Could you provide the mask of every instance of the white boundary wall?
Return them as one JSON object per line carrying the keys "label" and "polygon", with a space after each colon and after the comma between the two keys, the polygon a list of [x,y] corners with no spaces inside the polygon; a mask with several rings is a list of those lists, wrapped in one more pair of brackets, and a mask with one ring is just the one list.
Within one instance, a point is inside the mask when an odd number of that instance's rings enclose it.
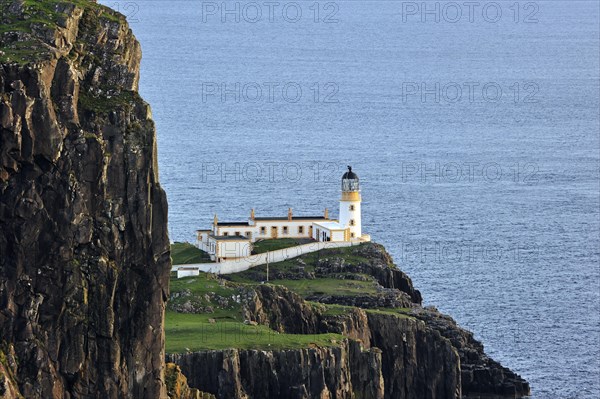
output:
{"label": "white boundary wall", "polygon": [[177,278],[192,276],[198,276],[200,271],[219,274],[230,274],[244,271],[256,266],[266,264],[268,259],[269,263],[279,262],[323,249],[330,248],[334,248],[347,247],[360,244],[370,240],[370,236],[364,235],[361,240],[337,242],[332,241],[326,242],[315,242],[254,255],[235,259],[228,260],[218,263],[210,263],[179,265],[173,265],[172,270],[177,272]]}

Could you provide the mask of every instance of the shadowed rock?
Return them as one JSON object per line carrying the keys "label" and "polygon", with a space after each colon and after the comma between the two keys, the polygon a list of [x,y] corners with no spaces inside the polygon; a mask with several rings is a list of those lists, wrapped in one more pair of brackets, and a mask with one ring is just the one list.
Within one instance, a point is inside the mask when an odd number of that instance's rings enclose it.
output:
{"label": "shadowed rock", "polygon": [[14,378],[22,395],[28,399],[69,398],[167,398],[164,382],[164,344],[163,321],[170,265],[166,197],[158,182],[154,125],[148,105],[137,95],[141,50],[123,16],[91,2],[83,8],[67,3],[46,1],[33,4],[16,1],[0,2],[2,25],[9,31],[0,36],[1,59],[0,72],[0,323],[1,351],[14,353],[18,361],[3,368]]}

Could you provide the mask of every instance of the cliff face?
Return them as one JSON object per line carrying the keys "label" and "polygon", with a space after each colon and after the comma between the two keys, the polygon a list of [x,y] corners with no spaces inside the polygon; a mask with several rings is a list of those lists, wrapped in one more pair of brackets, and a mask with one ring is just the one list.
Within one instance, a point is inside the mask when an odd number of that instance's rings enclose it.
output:
{"label": "cliff face", "polygon": [[[302,319],[306,319],[309,312],[299,318],[299,325],[286,330],[285,317],[271,316],[271,327],[282,332],[298,332],[302,330],[312,333],[341,332],[351,338],[328,347],[319,347],[290,350],[248,350],[204,351],[186,354],[167,355],[167,361],[177,363],[188,378],[190,385],[215,394],[219,398],[292,398],[296,399],[321,398],[336,398],[343,399],[360,398],[391,399],[458,398],[461,392],[459,355],[450,342],[418,320],[389,314],[367,313],[359,308],[347,315],[331,317],[321,314],[318,308],[307,319],[318,320],[319,327],[307,331]],[[277,287],[271,295],[276,295],[281,289]],[[275,309],[272,313],[281,314],[280,309]]]}
{"label": "cliff face", "polygon": [[173,363],[168,363],[166,366],[165,377],[165,381],[167,388],[167,393],[170,399],[215,399],[214,395],[202,392],[197,389],[189,387],[186,377],[181,372],[180,367]]}
{"label": "cliff face", "polygon": [[[472,333],[461,328],[449,317],[432,308],[420,307],[421,294],[413,288],[411,280],[391,263],[391,258],[380,245],[366,244],[353,248],[346,256],[324,253],[314,266],[314,273],[308,276],[307,285],[319,285],[318,278],[341,278],[340,283],[369,275],[382,285],[385,290],[398,290],[405,301],[414,298],[408,307],[373,307],[382,290],[356,295],[351,307],[346,306],[349,300],[338,300],[343,305],[329,305],[335,296],[309,294],[311,301],[323,299],[325,304],[305,301],[302,297],[282,286],[261,284],[245,289],[242,316],[250,323],[263,324],[280,333],[303,334],[342,333],[346,338],[327,347],[314,347],[283,350],[212,350],[167,355],[168,360],[179,365],[192,386],[214,394],[219,398],[320,398],[438,399],[467,397],[504,398],[518,398],[529,394],[529,385],[521,377],[489,358],[485,353],[482,344],[474,339]],[[294,281],[301,276],[307,278],[309,264],[299,259],[301,266],[298,270],[289,265],[281,271],[272,265],[271,274]],[[262,280],[264,271],[259,268],[246,272],[243,277]],[[345,259],[366,259],[352,263]]]}
{"label": "cliff face", "polygon": [[[363,398],[383,399],[383,381],[380,367],[382,354],[378,351],[362,351],[359,343],[352,341],[342,343],[335,347],[272,351],[246,350],[203,351],[184,355],[168,355],[169,360],[180,365],[184,373],[188,373],[190,386],[202,386],[204,390],[215,393],[217,398],[280,398],[293,399],[316,398],[354,398],[354,391],[363,393]],[[351,374],[355,369],[351,364],[356,361],[362,361],[365,365],[364,373]]]}
{"label": "cliff face", "polygon": [[165,398],[163,318],[168,289],[169,253],[166,198],[158,182],[155,135],[149,107],[137,94],[141,49],[122,16],[92,2],[80,0],[70,4],[51,1],[14,1],[1,1],[0,62],[0,350],[6,355],[0,372],[10,390],[16,386],[25,398]]}

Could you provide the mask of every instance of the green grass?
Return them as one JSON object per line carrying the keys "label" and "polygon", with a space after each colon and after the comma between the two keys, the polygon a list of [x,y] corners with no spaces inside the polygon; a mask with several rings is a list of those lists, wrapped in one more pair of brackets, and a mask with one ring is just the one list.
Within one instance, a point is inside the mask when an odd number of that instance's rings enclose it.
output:
{"label": "green grass", "polygon": [[[247,284],[254,284],[266,280],[266,265],[262,265],[253,268],[246,271],[232,274],[225,276],[229,280],[235,282]],[[271,279],[273,276],[272,272],[275,270],[294,272],[300,265],[296,259],[290,259],[282,262],[272,263],[269,265]],[[306,271],[314,271],[314,266],[308,265],[304,267]]]}
{"label": "green grass", "polygon": [[270,239],[260,240],[255,242],[253,248],[253,252],[257,254],[291,247],[309,243],[313,241],[309,239],[281,238],[283,239]]}
{"label": "green grass", "polygon": [[346,314],[355,307],[335,304],[324,304],[317,302],[307,301],[312,305],[317,307],[322,305],[323,314],[327,316],[337,316],[341,315]]}
{"label": "green grass", "polygon": [[57,5],[61,3],[71,3],[85,10],[93,10],[97,17],[106,19],[114,22],[118,22],[126,18],[113,10],[105,6],[101,5],[89,0],[72,0],[68,1],[62,0],[24,0],[23,19],[19,16],[10,14],[4,11],[13,2],[9,0],[0,0],[0,6],[4,19],[4,23],[0,25],[0,33],[9,32],[26,32],[31,33],[33,25],[44,26],[53,29],[58,28],[58,21],[67,16],[57,11]]}
{"label": "green grass", "polygon": [[[330,316],[337,316],[346,314],[355,307],[350,306],[334,304],[324,304],[317,302],[307,301],[312,305],[316,307],[320,307],[323,311],[323,315]],[[381,314],[392,315],[401,318],[414,318],[411,314],[411,308],[378,308],[376,309],[363,309],[366,313]]]}
{"label": "green grass", "polygon": [[177,242],[171,245],[171,253],[172,263],[175,265],[187,264],[200,263],[207,263],[211,262],[209,254],[199,249],[195,246],[189,243]]}
{"label": "green grass", "polygon": [[197,307],[205,307],[210,306],[216,311],[226,312],[227,317],[235,317],[242,312],[240,306],[234,299],[239,293],[236,287],[230,287],[231,283],[226,282],[206,273],[200,273],[198,277],[172,278],[170,281],[170,288],[171,298],[168,305],[170,307],[190,302]]}
{"label": "green grass", "polygon": [[[241,312],[241,306],[231,300],[229,308],[219,308],[214,300],[214,294],[227,299],[238,294],[237,287],[228,286],[232,283],[220,283],[218,279],[206,273],[202,273],[197,277],[189,277],[178,279],[172,279],[170,288],[171,294],[189,292],[189,296],[182,297],[178,296],[169,302],[185,301],[191,299],[205,305],[214,305],[214,313],[192,314],[186,314],[167,311],[165,323],[167,352],[173,353],[198,350],[235,348],[246,349],[287,349],[308,347],[313,345],[322,346],[331,346],[342,340],[343,336],[339,334],[290,334],[278,333],[265,326],[253,326],[244,324]],[[205,295],[213,295],[213,302],[205,300]],[[214,319],[217,323],[210,323],[208,319]]]}
{"label": "green grass", "polygon": [[[278,333],[262,325],[254,326],[248,325],[230,318],[220,318],[218,314],[211,315],[185,314],[180,314],[172,312],[166,312],[166,351],[172,353],[201,350],[234,348],[245,349],[270,349],[274,350],[304,348],[314,346],[328,347],[337,345],[344,337],[339,334],[292,334]],[[207,320],[213,317],[217,322],[212,324]]]}
{"label": "green grass", "polygon": [[[57,11],[57,5],[64,3],[70,3],[86,10],[92,10],[96,12],[98,17],[107,19],[114,22],[118,22],[126,18],[110,8],[89,0],[24,0],[24,9],[23,14],[28,19],[22,20],[5,12],[8,19],[7,23],[3,24],[0,32],[13,31],[18,31],[31,32],[31,24],[42,24],[52,28],[58,27],[58,20],[66,15]],[[13,2],[10,0],[0,0],[0,7],[4,9]]]}
{"label": "green grass", "polygon": [[296,280],[274,280],[269,283],[284,286],[301,296],[306,297],[312,295],[329,295],[348,296],[360,294],[373,294],[377,292],[375,282],[371,281],[343,280],[332,278],[318,278],[308,280],[304,279]]}
{"label": "green grass", "polygon": [[391,315],[401,318],[407,318],[414,319],[414,317],[410,314],[412,309],[408,308],[380,308],[378,309],[366,309],[364,310],[368,313],[380,314]]}
{"label": "green grass", "polygon": [[[315,265],[320,256],[323,256],[318,253],[323,251],[318,251],[311,253],[299,257],[290,259],[280,262],[270,263],[269,267],[271,272],[276,270],[284,272],[295,272],[299,267],[303,267],[305,272],[313,272],[315,269]],[[258,281],[264,281],[266,278],[266,265],[261,265],[245,271],[229,275],[226,277],[232,281],[243,283],[254,283]],[[305,262],[301,265],[300,261]]]}
{"label": "green grass", "polygon": [[[197,277],[189,277],[171,280],[171,304],[186,305],[189,300],[201,310],[201,314],[176,313],[169,309],[166,314],[166,350],[171,353],[200,350],[235,348],[246,349],[294,349],[315,346],[333,346],[345,338],[340,334],[313,334],[307,335],[278,333],[265,326],[251,326],[243,323],[241,306],[237,301],[237,295],[241,295],[240,287],[252,287],[265,278],[266,264],[243,272],[227,276],[228,282],[203,272]],[[271,280],[271,284],[284,286],[303,297],[314,295],[367,295],[377,293],[377,284],[372,276],[360,275],[368,277],[368,281],[345,279],[338,275],[325,277],[294,279],[294,273],[300,276],[300,267],[306,272],[314,272],[317,260],[339,256],[349,263],[370,261],[358,255],[355,247],[325,250],[269,265],[271,271],[279,270],[291,274],[291,278]],[[198,262],[198,250],[190,244],[177,243],[172,246],[172,254],[174,262]],[[339,305],[308,302],[327,316],[343,316],[355,307]],[[401,318],[412,318],[410,309],[389,309],[364,309],[368,313],[390,315]],[[272,249],[289,244],[294,240],[268,240],[263,247]],[[214,319],[214,324],[208,321]]]}
{"label": "green grass", "polygon": [[115,95],[110,97],[104,94],[97,97],[90,93],[82,89],[79,94],[79,98],[78,105],[80,108],[100,114],[106,114],[118,108],[121,108],[125,106],[129,106],[133,107],[133,105],[139,98],[138,94],[134,92],[124,90]]}
{"label": "green grass", "polygon": [[199,276],[179,278],[170,280],[170,292],[182,292],[186,290],[190,291],[192,295],[201,296],[210,293],[214,293],[221,296],[230,296],[236,294],[236,289],[220,283],[219,279],[207,273],[200,273]]}
{"label": "green grass", "polygon": [[[269,264],[271,279],[274,271],[278,271],[286,273],[296,273],[301,266],[304,272],[314,272],[316,263],[323,259],[337,257],[343,258],[347,264],[352,264],[369,263],[370,259],[354,254],[360,246],[347,247],[321,250],[303,255],[295,258],[280,262]],[[232,281],[243,283],[252,283],[266,280],[266,265],[261,265],[246,271],[229,275],[226,278]],[[264,240],[267,241],[279,241],[277,240]]]}

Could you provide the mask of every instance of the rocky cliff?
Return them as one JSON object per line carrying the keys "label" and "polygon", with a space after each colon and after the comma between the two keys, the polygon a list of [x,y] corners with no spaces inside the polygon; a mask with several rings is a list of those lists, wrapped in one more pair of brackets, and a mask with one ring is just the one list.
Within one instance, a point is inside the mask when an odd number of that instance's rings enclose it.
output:
{"label": "rocky cliff", "polygon": [[141,50],[123,16],[93,2],[81,0],[67,2],[55,1],[1,0],[0,5],[0,358],[0,396],[35,398],[166,398],[164,379],[164,309],[168,291],[169,251],[166,197],[158,182],[155,133],[149,106],[137,94]]}
{"label": "rocky cliff", "polygon": [[202,392],[195,388],[191,388],[188,384],[187,378],[182,373],[180,367],[173,363],[168,363],[166,366],[165,377],[165,381],[167,388],[167,393],[170,399],[215,399],[214,395]]}
{"label": "rocky cliff", "polygon": [[[182,370],[190,375],[189,384],[193,386],[201,386],[204,390],[214,393],[217,398],[282,398],[293,399],[316,398],[352,398],[355,390],[363,393],[365,398],[383,398],[383,381],[380,366],[381,351],[369,351],[363,352],[358,341],[349,341],[333,347],[320,347],[273,351],[232,349],[220,351],[205,351],[182,355],[178,354],[170,355],[169,359],[181,366]],[[357,369],[351,365],[357,361],[365,362],[365,373],[352,375],[351,371]]]}
{"label": "rocky cliff", "polygon": [[[230,279],[245,282],[241,288],[243,301],[242,314],[247,323],[266,325],[277,333],[300,334],[340,333],[344,339],[326,346],[310,345],[306,348],[279,350],[259,350],[245,349],[211,350],[167,355],[168,360],[178,364],[193,386],[214,394],[219,398],[374,398],[391,399],[478,398],[517,398],[529,394],[529,385],[521,377],[489,358],[485,353],[482,344],[473,338],[473,334],[461,328],[449,317],[432,308],[422,308],[420,293],[413,287],[410,279],[396,267],[382,245],[365,244],[346,250],[326,250],[316,259],[306,255],[281,266],[271,264],[271,274],[277,278],[274,284],[247,284],[248,280],[262,281],[266,276],[262,266]],[[303,288],[301,296],[276,282],[296,287],[299,280],[323,290],[327,281],[339,278],[339,289],[334,288],[332,293],[307,291]],[[358,294],[344,295],[342,286],[370,278],[378,285],[377,289],[362,291]],[[402,305],[381,306],[380,298],[394,290]]]}

